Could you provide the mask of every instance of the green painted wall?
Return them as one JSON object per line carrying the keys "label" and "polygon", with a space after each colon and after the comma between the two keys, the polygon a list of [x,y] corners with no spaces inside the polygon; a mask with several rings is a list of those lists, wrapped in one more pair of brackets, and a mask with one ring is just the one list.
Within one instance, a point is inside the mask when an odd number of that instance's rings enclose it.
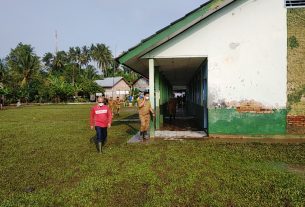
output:
{"label": "green painted wall", "polygon": [[208,109],[209,119],[209,134],[234,134],[241,135],[239,134],[248,135],[262,135],[267,134],[265,135],[286,134],[286,120],[287,110],[276,110],[270,114],[241,113],[233,109],[227,109],[222,108],[222,109]]}
{"label": "green painted wall", "polygon": [[157,70],[156,69],[155,80],[155,90],[156,94],[159,93],[159,105],[156,104],[156,129],[160,129],[163,125],[164,120],[163,120],[165,115],[167,115],[167,109],[166,111],[168,101],[172,93],[172,87],[169,82],[164,76],[162,73]]}

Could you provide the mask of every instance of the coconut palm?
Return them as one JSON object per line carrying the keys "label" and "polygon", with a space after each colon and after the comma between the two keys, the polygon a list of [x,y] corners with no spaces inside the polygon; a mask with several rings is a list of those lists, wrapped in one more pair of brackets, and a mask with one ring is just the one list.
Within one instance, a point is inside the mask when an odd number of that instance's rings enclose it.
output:
{"label": "coconut palm", "polygon": [[109,48],[104,44],[99,44],[93,45],[92,43],[91,48],[92,58],[95,62],[96,61],[98,67],[103,73],[103,75],[107,77],[107,69],[111,68],[111,64],[113,63],[113,57],[111,52]]}
{"label": "coconut palm", "polygon": [[84,79],[92,80],[96,80],[100,78],[98,74],[97,73],[96,69],[92,65],[88,65],[85,69],[82,70],[81,74],[81,78]]}
{"label": "coconut palm", "polygon": [[68,63],[68,56],[66,52],[64,51],[58,51],[54,56],[51,52],[47,53],[46,53],[42,59],[42,60],[44,64],[47,68],[48,71],[52,74],[57,73],[55,74],[62,73],[64,69],[64,68]]}
{"label": "coconut palm", "polygon": [[64,67],[68,62],[68,56],[66,52],[64,51],[60,51],[56,53],[54,60],[54,67],[58,70],[62,71]]}
{"label": "coconut palm", "polygon": [[79,47],[70,47],[69,50],[68,55],[70,64],[72,65],[72,83],[73,87],[75,85],[76,73],[76,69],[78,68],[80,72],[81,63],[80,65],[80,63],[81,51]]}
{"label": "coconut palm", "polygon": [[79,58],[79,60],[81,65],[83,66],[87,66],[91,60],[91,57],[90,50],[87,46],[83,46],[81,50],[80,60]]}
{"label": "coconut palm", "polygon": [[9,68],[12,72],[13,75],[16,80],[20,82],[20,86],[22,87],[26,86],[32,77],[40,68],[40,61],[38,56],[34,53],[34,48],[29,45],[19,43],[16,48],[11,50],[10,54],[7,57],[7,63]]}

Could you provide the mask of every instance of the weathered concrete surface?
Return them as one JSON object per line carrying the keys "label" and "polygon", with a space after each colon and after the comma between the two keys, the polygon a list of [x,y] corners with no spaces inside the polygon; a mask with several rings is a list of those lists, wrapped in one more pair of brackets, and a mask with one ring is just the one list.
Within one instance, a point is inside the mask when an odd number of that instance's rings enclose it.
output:
{"label": "weathered concrete surface", "polygon": [[[198,139],[207,138],[207,136],[206,132],[202,131],[155,131],[155,138],[161,138],[165,140],[172,141],[172,140],[174,141],[186,139]],[[131,138],[127,143],[139,143],[143,142],[146,143],[152,140],[150,138],[145,140],[144,140],[140,137],[140,133],[139,132]]]}
{"label": "weathered concrete surface", "polygon": [[173,138],[206,138],[207,136],[206,132],[202,131],[155,131],[155,138],[166,138],[164,139]]}
{"label": "weathered concrete surface", "polygon": [[140,132],[139,132],[135,135],[129,140],[128,141],[127,143],[139,143],[144,141],[148,141],[150,139],[144,140],[140,137]]}
{"label": "weathered concrete surface", "polygon": [[288,123],[287,128],[288,133],[294,133],[305,134],[305,126],[300,126],[300,123],[297,121],[292,122],[289,117],[294,116],[305,116],[305,72],[304,74],[305,68],[305,11],[304,7],[299,9],[289,9],[287,13],[288,33],[288,84],[287,88],[288,98],[288,108],[289,108],[287,120]]}

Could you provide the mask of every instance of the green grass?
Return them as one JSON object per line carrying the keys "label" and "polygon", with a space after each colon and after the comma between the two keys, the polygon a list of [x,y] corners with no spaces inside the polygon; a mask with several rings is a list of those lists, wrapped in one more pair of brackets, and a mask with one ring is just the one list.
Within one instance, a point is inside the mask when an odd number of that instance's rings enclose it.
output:
{"label": "green grass", "polygon": [[[163,206],[304,206],[305,194],[305,143],[284,143],[238,142],[223,140],[191,141],[174,142],[166,141],[153,141],[148,144],[135,144],[129,145],[125,142],[135,133],[138,127],[138,123],[115,122],[109,132],[109,142],[104,154],[98,155],[91,139],[95,133],[89,129],[89,105],[54,105],[50,106],[39,106],[5,110],[0,112],[0,206],[154,206],[158,207]],[[125,108],[121,117],[127,117],[135,110]]]}

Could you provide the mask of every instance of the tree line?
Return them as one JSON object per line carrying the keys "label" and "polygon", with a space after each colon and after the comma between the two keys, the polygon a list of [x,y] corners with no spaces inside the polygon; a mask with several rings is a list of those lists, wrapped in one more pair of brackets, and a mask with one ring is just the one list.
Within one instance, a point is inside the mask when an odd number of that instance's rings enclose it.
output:
{"label": "tree line", "polygon": [[139,76],[123,66],[116,65],[111,51],[105,44],[92,44],[91,46],[75,47],[70,47],[68,51],[59,51],[55,53],[48,52],[43,57],[39,57],[35,52],[33,46],[26,44],[20,43],[4,58],[0,59],[0,97],[5,104],[15,103],[19,101],[27,103],[32,102],[42,103],[43,102],[59,102],[76,101],[80,102],[89,100],[91,94],[98,92],[103,92],[103,88],[96,84],[95,80],[101,79],[112,76],[123,76],[130,84]]}

